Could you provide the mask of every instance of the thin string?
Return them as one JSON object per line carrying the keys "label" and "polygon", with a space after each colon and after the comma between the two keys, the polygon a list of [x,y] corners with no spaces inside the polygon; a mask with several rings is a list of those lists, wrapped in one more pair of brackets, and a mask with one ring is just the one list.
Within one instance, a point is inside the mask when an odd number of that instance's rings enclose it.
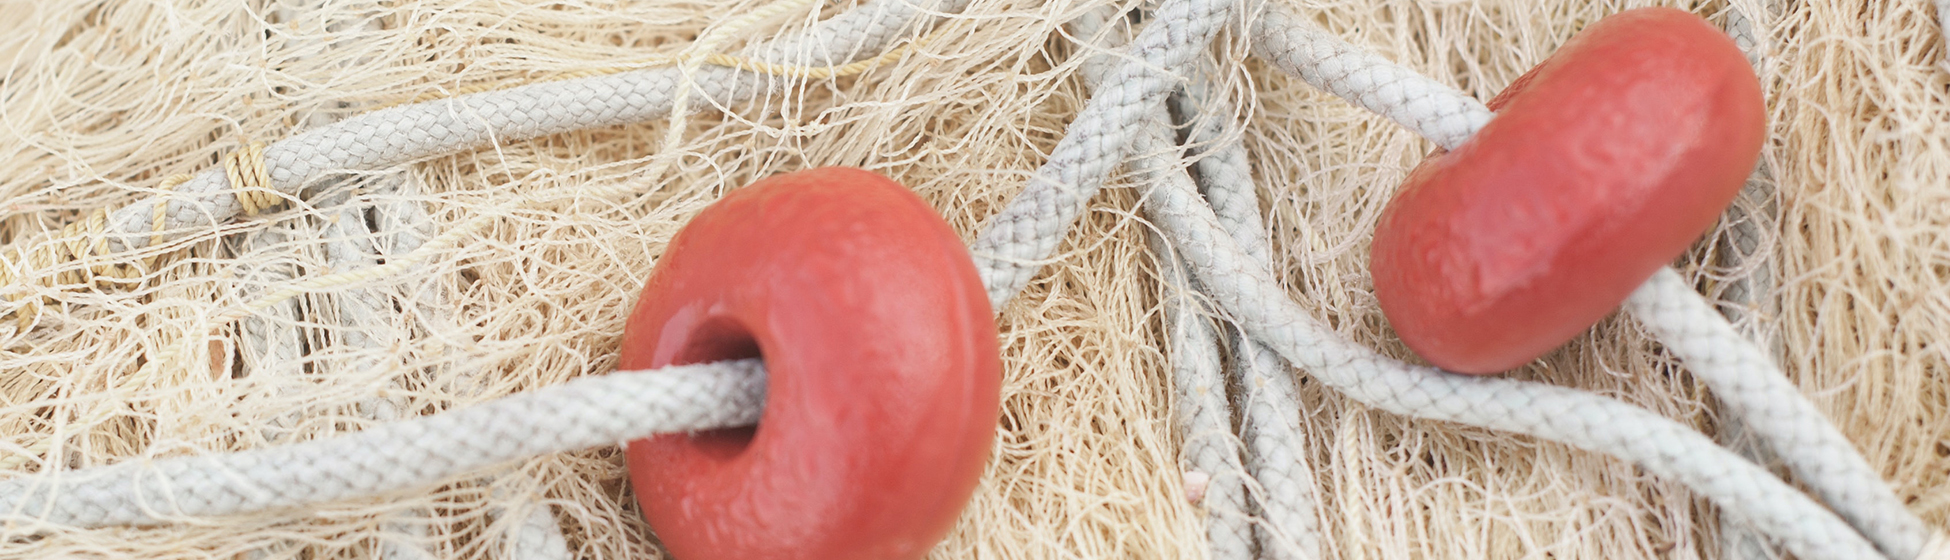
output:
{"label": "thin string", "polygon": [[[698,60],[704,64],[781,77],[800,79],[826,79],[853,76],[898,60],[945,35],[949,28],[945,27],[922,37],[910,41],[875,57],[842,65],[812,66],[776,64],[753,58],[724,53],[708,53]],[[674,65],[688,60],[686,54],[658,56],[633,63],[605,67],[574,70],[532,80],[516,80],[466,86],[443,92],[430,92],[375,107],[375,110],[410,104],[454,98],[462,96],[503,90],[521,86],[602,76]]]}
{"label": "thin string", "polygon": [[[28,249],[13,248],[5,266],[0,266],[0,285],[14,285],[22,279],[25,271],[49,270],[71,262],[83,261],[98,256],[107,256],[105,231],[109,216],[114,212],[109,208],[97,208],[82,219],[64,226],[53,242]],[[151,255],[140,260],[140,266],[119,262],[98,263],[52,275],[52,282],[65,285],[89,285],[100,279],[128,281],[140,278],[155,268],[159,255]],[[167,201],[160,197],[153,202],[151,246],[159,244],[166,225]],[[30,326],[44,304],[40,297],[31,297],[16,314],[16,323],[23,330]],[[164,196],[175,187],[191,179],[190,175],[179,174],[167,177],[157,186]],[[8,301],[16,301],[16,296],[8,295]]]}
{"label": "thin string", "polygon": [[[827,79],[856,75],[898,60],[946,34],[946,27],[870,58],[842,65],[808,66],[778,64],[713,51],[743,30],[783,13],[811,4],[815,0],[791,0],[773,4],[712,30],[682,54],[652,61],[652,66],[686,63],[685,85],[692,70],[707,64],[796,79]],[[86,217],[65,227],[53,243],[30,249],[14,248],[12,258],[0,257],[0,287],[18,284],[26,271],[47,270],[71,262],[108,255],[106,231],[109,217],[117,208],[97,208]],[[470,219],[412,253],[388,260],[387,265],[321,277],[268,295],[226,314],[226,323],[309,291],[397,274],[487,224],[487,219]],[[273,187],[262,143],[250,143],[223,156],[222,165],[228,182],[245,215],[255,216],[284,203],[286,198]],[[67,285],[91,283],[98,277],[131,282],[146,275],[161,255],[150,255],[138,267],[123,263],[105,263],[54,276],[53,281]],[[687,116],[689,87],[681,87],[674,107],[669,130],[659,153],[670,153],[680,142]],[[643,69],[643,65],[627,65],[576,71],[518,85],[587,78]],[[169,216],[167,198],[153,198],[150,247],[159,245]],[[34,297],[15,312],[17,325],[23,330],[30,328],[43,306],[42,298]],[[165,192],[191,179],[191,175],[176,175],[165,179],[158,187]],[[660,157],[651,176],[660,175],[671,166],[672,157]],[[484,93],[502,88],[477,86],[459,89],[457,95]],[[7,295],[7,301],[16,301],[17,296]]]}

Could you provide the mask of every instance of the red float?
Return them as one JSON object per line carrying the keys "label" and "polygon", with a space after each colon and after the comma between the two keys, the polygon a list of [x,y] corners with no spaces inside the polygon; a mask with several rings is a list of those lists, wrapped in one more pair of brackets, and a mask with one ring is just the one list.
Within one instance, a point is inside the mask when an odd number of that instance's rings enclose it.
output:
{"label": "red float", "polygon": [[1588,27],[1489,104],[1499,115],[1457,150],[1432,156],[1413,171],[1381,219],[1373,244],[1372,267],[1377,298],[1390,323],[1409,347],[1438,367],[1462,373],[1491,373],[1517,367],[1558,346],[1607,315],[1642,282],[1681,253],[1716,221],[1754,168],[1764,136],[1764,107],[1759,85],[1745,58],[1726,35],[1695,15],[1673,9],[1653,8],[1622,12]]}
{"label": "red float", "polygon": [[930,206],[892,180],[858,169],[822,168],[765,179],[733,192],[698,215],[676,236],[654,271],[626,328],[620,368],[639,369],[762,356],[768,367],[768,395],[760,425],[751,429],[665,435],[630,443],[627,455],[636,496],[658,537],[678,559],[918,559],[947,533],[972,493],[991,447],[999,413],[999,355],[991,308],[967,249]]}

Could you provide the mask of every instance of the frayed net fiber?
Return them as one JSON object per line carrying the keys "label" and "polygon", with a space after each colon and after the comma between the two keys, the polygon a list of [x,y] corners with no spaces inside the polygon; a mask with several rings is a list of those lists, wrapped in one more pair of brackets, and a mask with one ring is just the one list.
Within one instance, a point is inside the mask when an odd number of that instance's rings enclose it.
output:
{"label": "frayed net fiber", "polygon": [[[40,302],[30,329],[0,320],[0,468],[14,475],[303,442],[611,371],[624,318],[663,247],[687,219],[726,191],[770,175],[826,164],[864,167],[897,179],[931,202],[967,240],[1028,181],[1085,102],[1081,50],[1062,24],[1107,3],[980,0],[910,35],[925,42],[856,75],[798,81],[784,92],[691,113],[673,137],[669,120],[597,128],[493,146],[318,183],[277,208],[168,241],[129,280],[63,284],[55,271],[9,297]],[[1674,2],[1397,0],[1284,3],[1347,40],[1485,100],[1598,17],[1636,6],[1674,5],[1727,27],[1731,12],[1752,14],[1770,125],[1762,182],[1677,267],[1767,349],[1921,518],[1940,532],[1950,525],[1950,220],[1950,76],[1937,11],[1921,1]],[[0,242],[36,241],[91,214],[158,194],[167,177],[221,166],[223,155],[381,107],[577,75],[666,64],[729,14],[748,14],[775,1],[615,2],[226,0],[173,2],[54,0],[0,2],[0,198]],[[973,501],[936,558],[1203,558],[1208,511],[1187,501],[1165,329],[1170,270],[1151,249],[1133,181],[1116,174],[1038,277],[997,317],[1005,360],[1003,416],[993,458]],[[1322,553],[1329,558],[1723,558],[1738,527],[1689,490],[1608,457],[1507,434],[1374,412],[1299,374],[1303,456],[1319,485]],[[537,511],[578,558],[649,558],[661,553],[632,500],[618,447],[536,457],[405,492],[308,508],[132,528],[7,527],[0,558],[362,558],[418,552],[441,558],[508,558]],[[1270,228],[1273,264],[1292,297],[1348,338],[1412,362],[1375,305],[1365,261],[1380,209],[1431,145],[1412,133],[1250,58],[1244,34],[1224,31],[1215,45],[1214,89],[1231,100]],[[1511,376],[1600,392],[1739,443],[1712,395],[1630,318],[1616,317]],[[320,277],[378,266],[444,232],[479,222],[448,249],[402,270],[277,295]],[[856,6],[812,3],[725,38],[721,53],[776,37]]]}

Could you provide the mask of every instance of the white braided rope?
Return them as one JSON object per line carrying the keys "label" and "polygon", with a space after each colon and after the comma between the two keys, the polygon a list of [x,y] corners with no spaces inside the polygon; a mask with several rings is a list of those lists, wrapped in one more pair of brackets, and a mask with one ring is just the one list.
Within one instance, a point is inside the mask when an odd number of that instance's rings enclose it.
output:
{"label": "white braided rope", "polygon": [[[1610,453],[1681,481],[1733,513],[1748,517],[1803,558],[1876,557],[1865,541],[1809,499],[1680,425],[1623,403],[1560,388],[1497,379],[1461,378],[1388,360],[1338,338],[1305,315],[1226,235],[1185,177],[1169,175],[1147,204],[1220,302],[1256,336],[1267,341],[1289,359],[1360,401],[1398,413],[1507,429]],[[622,395],[628,406],[591,415],[581,401],[532,405],[538,395],[554,395],[601,380],[656,376],[660,371],[590,378],[475,408],[373,429],[347,438],[360,438],[361,458],[380,456],[381,464],[346,467],[341,450],[328,456],[311,444],[218,456],[130,463],[88,471],[51,471],[40,476],[0,482],[0,509],[67,524],[143,523],[180,515],[213,515],[359,496],[365,487],[396,488],[427,484],[466,469],[523,456],[613,442],[659,430],[696,429],[753,422],[762,384],[754,370],[744,381],[745,401],[719,394],[654,407],[654,393],[626,394],[609,387],[578,399]],[[569,435],[495,434],[502,437],[469,440],[462,466],[450,461],[410,462],[416,445],[446,445],[424,437],[437,424],[441,433],[471,436],[487,432],[462,422],[489,420],[478,411],[525,402],[546,419],[536,426],[505,426],[486,421],[482,426],[521,431],[556,428],[557,416],[605,423],[600,429],[577,425]],[[1036,252],[1023,249],[1044,244],[1038,235],[1060,238],[1075,210],[1052,228],[1035,226],[1048,220],[1010,220],[995,222],[1020,231],[991,244],[1002,251],[977,255],[1027,255],[983,270],[994,299],[999,287],[1012,295],[1035,271],[1025,261],[1043,258],[1055,244]],[[1075,127],[1064,143],[1086,145],[1074,159],[1086,167],[1102,157],[1089,149],[1121,150],[1122,127],[1099,126]],[[1105,103],[1111,118],[1146,108],[1140,103]],[[613,426],[630,412],[658,416],[642,425]],[[293,487],[264,486],[260,480],[231,477],[253,471]],[[1062,213],[1061,197],[1044,196],[1040,206]],[[1034,181],[1021,198],[1046,190]],[[696,381],[701,375],[693,371],[675,379]],[[744,411],[746,418],[708,416]],[[1072,197],[1083,191],[1054,186]],[[443,476],[421,473],[447,467]],[[1408,116],[1441,113],[1409,110]],[[264,472],[270,466],[292,472]]]}
{"label": "white braided rope", "polygon": [[[1172,258],[1168,244],[1154,233],[1147,238],[1153,254],[1160,259],[1160,275],[1167,293],[1164,297],[1166,346],[1170,356],[1176,422],[1182,436],[1181,457],[1187,472],[1207,475],[1201,501],[1207,510],[1206,529],[1208,557],[1214,560],[1253,559],[1253,529],[1248,513],[1239,442],[1232,429],[1232,418],[1215,328],[1209,314],[1197,300],[1189,271],[1182,262]],[[1067,26],[1084,44],[1107,50],[1120,47],[1128,38],[1128,27],[1105,25],[1120,13],[1107,5],[1070,21]],[[1171,143],[1159,146],[1153,133],[1159,124],[1147,119],[1140,125],[1150,129],[1134,138],[1132,168],[1144,183],[1150,174],[1184,172],[1152,164],[1152,155],[1171,150]],[[1098,54],[1088,57],[1079,71],[1088,90],[1101,91],[1115,61],[1111,55]]]}
{"label": "white braided rope", "polygon": [[1120,53],[1126,59],[1107,74],[1104,88],[1094,94],[1072,122],[1046,162],[1032,176],[1026,188],[987,223],[970,248],[993,305],[998,309],[1033,278],[1087,203],[1097,193],[1110,170],[1123,160],[1138,122],[1176,86],[1176,78],[1167,70],[1184,66],[1207,47],[1235,0],[1166,0],[1157,7],[1154,17]]}
{"label": "white braided rope", "polygon": [[1351,44],[1305,20],[1267,2],[1268,8],[1249,13],[1253,54],[1312,85],[1398,123],[1446,149],[1453,149],[1490,121],[1492,114],[1482,103],[1449,87]]}
{"label": "white braided rope", "polygon": [[[1263,523],[1255,527],[1262,557],[1278,560],[1309,560],[1323,557],[1320,531],[1319,488],[1304,452],[1308,445],[1299,414],[1304,412],[1294,371],[1271,349],[1234,328],[1227,328],[1232,342],[1227,377],[1240,388],[1242,415],[1240,432],[1247,449],[1247,467],[1261,490],[1254,494]],[[1260,212],[1257,188],[1251,176],[1247,155],[1237,135],[1228,133],[1228,126],[1234,122],[1234,106],[1206,77],[1217,72],[1216,65],[1207,57],[1182,90],[1169,100],[1180,121],[1190,126],[1187,143],[1202,148],[1193,166],[1194,180],[1226,231],[1248,256],[1271,271],[1271,252]]]}
{"label": "white braided rope", "polygon": [[[652,120],[669,113],[687,68],[657,68],[593,77],[542,83],[372,111],[273,143],[262,152],[274,189],[293,195],[312,182],[335,172],[374,171],[491,143],[514,141],[581,129]],[[919,14],[957,11],[969,0],[882,0],[861,6],[814,25],[808,32],[792,35],[749,49],[743,56],[779,65],[814,66],[854,60],[862,54],[878,52],[905,32]],[[221,168],[203,171],[164,196],[131,204],[111,214],[106,231],[109,252],[148,246],[153,230],[152,205],[165,200],[168,207],[165,230],[158,240],[172,239],[190,228],[205,228],[229,221],[241,211]],[[708,65],[691,71],[695,106],[733,104],[788,85],[792,79]]]}
{"label": "white braided rope", "polygon": [[1160,266],[1167,292],[1165,322],[1174,391],[1174,411],[1182,437],[1181,453],[1188,471],[1210,475],[1201,500],[1207,511],[1206,528],[1208,556],[1211,560],[1253,559],[1253,525],[1250,519],[1243,476],[1248,473],[1240,461],[1240,446],[1233,429],[1217,335],[1209,314],[1198,301],[1190,271],[1183,262],[1173,258],[1167,244],[1153,233],[1151,246],[1161,260]]}
{"label": "white braided rope", "polygon": [[1749,520],[1765,533],[1783,541],[1797,556],[1807,559],[1880,558],[1872,546],[1836,516],[1796,490],[1687,427],[1643,409],[1605,397],[1556,386],[1498,378],[1463,376],[1392,360],[1340,337],[1312,318],[1264,270],[1239,250],[1188,182],[1168,180],[1154,189],[1144,204],[1155,225],[1168,234],[1213,298],[1253,335],[1323,383],[1360,402],[1385,411],[1423,419],[1447,421],[1524,434],[1610,455],[1639,465],[1657,475],[1677,480],[1732,514]]}
{"label": "white braided rope", "polygon": [[1784,375],[1767,355],[1737,332],[1671,268],[1662,269],[1627,299],[1627,308],[1677,356],[1681,358],[1693,375],[1711,387],[1716,398],[1739,416],[1746,429],[1757,433],[1800,479],[1823,481],[1813,488],[1833,508],[1893,558],[1916,558],[1929,536],[1928,528],[1901,503],[1854,447]]}
{"label": "white braided rope", "polygon": [[187,517],[215,516],[296,507],[426,486],[460,474],[520,458],[612,444],[656,433],[698,430],[756,423],[764,400],[764,374],[756,359],[585,377],[463,409],[382,424],[357,433],[296,444],[224,454],[160,459],[134,459],[111,466],[72,471],[54,471],[0,482],[0,519],[84,527],[154,524]]}
{"label": "white braided rope", "polygon": [[[1743,338],[1756,341],[1777,361],[1784,355],[1785,347],[1769,323],[1779,311],[1778,301],[1773,296],[1775,283],[1772,262],[1775,247],[1764,245],[1778,220],[1778,208],[1773,201],[1775,189],[1764,157],[1727,213],[1729,224],[1714,258],[1730,277],[1721,292],[1722,310],[1728,320],[1741,329]],[[1758,76],[1766,79],[1771,43],[1756,27],[1765,24],[1769,29],[1778,16],[1779,1],[1729,2],[1726,18],[1727,32],[1745,55]],[[1775,560],[1781,554],[1750,529],[1723,515],[1719,520],[1721,550],[1732,560]],[[1717,434],[1722,444],[1761,465],[1770,463],[1765,447],[1737,416],[1724,419]],[[1749,17],[1750,11],[1761,18]]]}
{"label": "white braided rope", "polygon": [[[1721,341],[1741,349],[1700,349],[1697,354],[1681,356],[1748,427],[1757,431],[1787,463],[1799,479],[1813,487],[1825,501],[1892,558],[1914,558],[1926,534],[1920,520],[1907,510],[1847,440],[1747,341],[1736,336]],[[1428,80],[1409,88],[1433,101],[1398,103],[1396,93],[1408,79],[1337,79],[1333,76],[1400,76],[1406,69],[1361,71],[1345,61],[1331,65],[1335,72],[1315,71],[1316,78],[1342,89],[1328,91],[1365,106],[1381,99],[1380,105],[1403,116],[1390,116],[1437,144],[1456,141],[1457,123],[1487,124],[1488,119],[1474,116],[1459,117],[1448,108],[1473,107],[1487,115],[1487,110],[1463,93]],[[1359,49],[1276,7],[1269,7],[1256,22],[1254,38],[1262,55],[1279,67],[1297,72],[1324,62],[1355,60],[1400,69],[1372,54],[1365,58],[1348,53]],[[1640,316],[1651,330],[1681,332],[1702,326],[1654,324],[1669,319],[1667,315]],[[1705,306],[1698,293],[1687,290],[1662,296],[1687,299]],[[1724,318],[1713,315],[1699,319],[1725,326]],[[1349,89],[1347,84],[1368,84],[1377,91]],[[1662,337],[1669,346],[1681,346],[1686,342]],[[1464,139],[1477,128],[1464,128]],[[1446,109],[1424,110],[1415,107],[1437,107]],[[1778,539],[1784,535],[1767,531]]]}

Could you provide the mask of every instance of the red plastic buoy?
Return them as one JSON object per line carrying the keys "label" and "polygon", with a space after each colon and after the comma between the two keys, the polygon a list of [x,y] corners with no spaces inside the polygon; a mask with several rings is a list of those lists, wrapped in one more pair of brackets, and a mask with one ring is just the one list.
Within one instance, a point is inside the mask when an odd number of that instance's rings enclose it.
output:
{"label": "red plastic buoy", "polygon": [[822,168],[768,178],[733,192],[698,215],[675,238],[653,273],[626,327],[620,368],[637,369],[762,356],[768,368],[768,393],[761,423],[754,429],[666,435],[630,443],[627,456],[636,495],[651,526],[675,558],[684,559],[919,559],[945,535],[973,492],[991,447],[999,415],[1000,357],[990,305],[965,245],[931,208],[900,184],[859,169]]}
{"label": "red plastic buoy", "polygon": [[1669,263],[1712,225],[1754,168],[1764,136],[1764,106],[1757,80],[1743,55],[1726,35],[1695,15],[1665,7],[1620,12],[1589,27],[1488,104],[1498,116],[1453,152],[1435,154],[1413,171],[1380,220],[1371,259],[1377,299],[1396,332],[1412,349],[1438,367],[1462,373],[1492,373],[1517,367],[1560,345],[1604,317],[1659,267]]}

